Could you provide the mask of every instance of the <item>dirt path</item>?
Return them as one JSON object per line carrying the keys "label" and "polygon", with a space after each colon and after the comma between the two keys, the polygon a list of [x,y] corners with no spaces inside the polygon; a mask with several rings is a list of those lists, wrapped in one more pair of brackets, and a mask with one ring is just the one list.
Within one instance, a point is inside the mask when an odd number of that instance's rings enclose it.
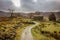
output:
{"label": "dirt path", "polygon": [[22,33],[21,38],[21,40],[34,40],[34,39],[31,33],[31,29],[36,26],[40,24],[36,22],[33,22],[36,24],[28,26]]}

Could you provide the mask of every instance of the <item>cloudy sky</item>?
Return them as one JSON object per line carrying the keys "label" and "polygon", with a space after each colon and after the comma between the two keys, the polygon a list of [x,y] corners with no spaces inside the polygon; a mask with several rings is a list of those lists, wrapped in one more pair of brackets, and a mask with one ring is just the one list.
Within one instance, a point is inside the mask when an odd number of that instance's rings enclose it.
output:
{"label": "cloudy sky", "polygon": [[60,11],[60,0],[0,0],[0,10],[6,10],[7,12],[8,9],[12,9],[18,11],[30,12],[31,11],[48,11],[46,12],[51,11]]}

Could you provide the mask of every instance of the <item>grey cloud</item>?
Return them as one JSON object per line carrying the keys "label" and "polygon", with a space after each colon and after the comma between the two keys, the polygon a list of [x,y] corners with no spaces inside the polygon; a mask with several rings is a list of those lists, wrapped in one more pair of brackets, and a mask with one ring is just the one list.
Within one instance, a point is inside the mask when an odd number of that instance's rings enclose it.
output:
{"label": "grey cloud", "polygon": [[56,11],[56,10],[60,11],[60,1],[49,1],[43,0],[39,0],[35,3],[34,4],[33,0],[21,0],[21,8],[18,8],[18,9],[15,7],[14,6],[12,2],[11,1],[11,0],[6,1],[8,0],[0,0],[0,10],[6,10],[10,8],[12,8],[20,11]]}

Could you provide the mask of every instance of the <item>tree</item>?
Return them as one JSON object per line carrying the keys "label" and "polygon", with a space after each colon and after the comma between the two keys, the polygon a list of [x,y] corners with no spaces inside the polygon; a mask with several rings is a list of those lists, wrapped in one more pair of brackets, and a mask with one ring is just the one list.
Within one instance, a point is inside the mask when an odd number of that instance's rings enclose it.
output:
{"label": "tree", "polygon": [[10,11],[11,15],[10,17],[13,17],[13,11],[15,11],[11,9],[7,9]]}
{"label": "tree", "polygon": [[51,13],[53,14],[49,15],[49,21],[56,21],[56,18],[55,14]]}

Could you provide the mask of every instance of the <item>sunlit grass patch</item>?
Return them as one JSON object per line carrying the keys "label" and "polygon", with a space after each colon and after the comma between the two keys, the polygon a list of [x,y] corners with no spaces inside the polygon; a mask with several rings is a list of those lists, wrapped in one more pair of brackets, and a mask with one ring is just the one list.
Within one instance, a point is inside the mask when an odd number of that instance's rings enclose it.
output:
{"label": "sunlit grass patch", "polygon": [[[50,36],[51,34],[55,32],[55,31],[60,32],[60,23],[56,23],[55,25],[55,22],[40,22],[40,25],[33,28],[32,28],[31,32],[32,30],[32,35],[33,35],[35,40],[57,40],[55,38]],[[44,34],[40,33],[43,31],[45,32],[52,33],[47,36],[46,33],[42,33]],[[44,26],[44,27],[43,28],[43,26]],[[54,33],[54,35],[55,35],[55,34]]]}
{"label": "sunlit grass patch", "polygon": [[[35,29],[30,30],[32,31],[32,34],[34,38],[34,40],[56,40],[53,38],[44,36],[44,35],[39,32],[40,33],[36,32],[35,33]],[[38,31],[38,30],[37,29],[37,31]]]}

